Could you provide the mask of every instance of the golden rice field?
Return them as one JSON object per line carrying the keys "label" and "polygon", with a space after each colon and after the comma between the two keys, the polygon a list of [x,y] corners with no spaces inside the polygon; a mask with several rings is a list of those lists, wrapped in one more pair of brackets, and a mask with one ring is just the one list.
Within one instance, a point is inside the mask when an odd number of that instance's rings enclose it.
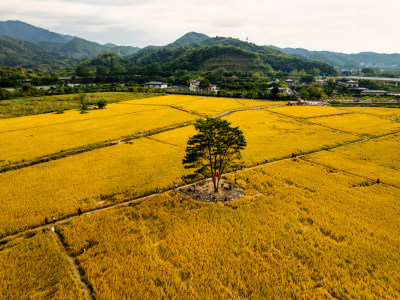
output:
{"label": "golden rice field", "polygon": [[[0,173],[0,196],[2,207],[0,214],[0,237],[34,226],[43,224],[45,216],[49,221],[53,215],[58,219],[70,215],[76,214],[79,207],[83,210],[87,210],[118,202],[123,199],[135,197],[157,192],[163,189],[172,188],[174,182],[182,184],[181,176],[188,173],[182,168],[181,161],[184,155],[184,149],[143,138],[131,141],[131,144],[124,144],[103,148],[58,160],[36,165],[22,169]],[[119,195],[111,198],[107,196],[123,193],[127,195]]]}
{"label": "golden rice field", "polygon": [[274,112],[285,115],[297,118],[311,118],[321,116],[336,115],[341,114],[352,113],[335,107],[325,106],[286,106],[284,107],[268,108],[268,110]]}
{"label": "golden rice field", "polygon": [[248,145],[243,152],[243,158],[245,162],[251,165],[262,162],[264,160],[274,160],[289,156],[294,152],[298,154],[310,152],[350,142],[359,139],[355,136],[320,126],[297,121],[296,120],[261,110],[255,111],[245,111],[236,113],[223,118],[231,122],[233,126],[238,126],[243,131]]}
{"label": "golden rice field", "polygon": [[108,106],[104,109],[90,109],[87,113],[83,113],[79,110],[68,110],[61,114],[53,113],[34,115],[27,117],[22,117],[0,120],[0,133],[22,130],[26,130],[32,128],[43,127],[74,122],[88,120],[92,120],[110,117],[120,115],[126,115],[141,112],[161,109],[156,106],[147,106],[139,107],[130,105],[126,105],[124,103],[106,105]]}
{"label": "golden rice field", "polygon": [[241,109],[250,107],[277,106],[286,104],[286,102],[271,101],[251,100],[239,100],[227,98],[207,98],[209,97],[190,102],[179,105],[184,110],[197,112],[199,115],[210,116],[214,116],[222,113],[229,110]]}
{"label": "golden rice field", "polygon": [[[90,144],[110,140],[115,140],[121,137],[136,134],[148,130],[156,129],[179,124],[186,122],[193,122],[197,117],[177,109],[154,107],[150,112],[148,107],[144,108],[135,106],[136,110],[130,108],[130,113],[122,113],[115,115],[111,115],[116,112],[113,107],[110,111],[111,116],[105,116],[104,110],[97,110],[90,113],[94,115],[92,119],[86,119],[67,122],[59,124],[36,127],[7,132],[0,133],[0,164],[6,164],[10,162],[16,162],[24,160],[29,160],[57,152],[63,150],[80,147]],[[69,118],[72,120],[80,115],[75,112],[69,112],[65,119]],[[30,118],[36,119],[37,116],[22,117],[21,119]],[[54,121],[54,114],[47,116]],[[28,124],[29,120],[20,120]],[[120,109],[121,104],[114,104]],[[99,113],[99,117],[95,118],[97,112]],[[124,106],[131,107],[129,104]]]}
{"label": "golden rice field", "polygon": [[373,139],[367,142],[352,145],[320,153],[306,157],[307,160],[328,166],[335,169],[342,170],[368,178],[375,181],[379,178],[381,182],[387,183],[396,186],[400,188],[400,134],[378,139]]}
{"label": "golden rice field", "polygon": [[395,108],[375,107],[342,107],[341,109],[351,112],[356,112],[374,115],[382,117],[390,120],[399,122],[400,120],[400,110],[399,108]]}
{"label": "golden rice field", "polygon": [[229,110],[241,109],[245,108],[254,107],[281,106],[286,104],[288,102],[276,101],[252,100],[225,98],[202,97],[196,96],[188,96],[172,95],[168,96],[154,98],[142,99],[124,102],[125,104],[150,105],[163,105],[172,106],[204,116],[214,116]]}
{"label": "golden rice field", "polygon": [[368,114],[356,113],[352,113],[354,114],[349,114],[333,116],[319,117],[313,118],[311,121],[314,123],[345,131],[354,134],[372,136],[378,136],[390,133],[397,132],[400,130],[400,124],[389,120],[384,119]]}
{"label": "golden rice field", "polygon": [[[166,193],[131,206],[79,217],[58,226],[70,250],[77,258],[95,292],[97,299],[153,299],[157,298],[192,299],[206,299],[325,298],[398,299],[400,295],[400,238],[398,227],[400,216],[399,189],[376,184],[365,186],[364,179],[298,160],[287,160],[265,165],[259,168],[237,173],[238,183],[244,187],[246,194],[241,200],[225,205],[218,205],[186,199],[179,205],[179,194]],[[87,253],[81,254],[82,247],[88,248]]]}
{"label": "golden rice field", "polygon": [[[56,95],[40,97],[32,97],[20,99],[6,100],[2,100],[0,103],[0,119],[11,118],[30,115],[34,115],[58,111],[73,109],[77,109],[80,107],[78,94],[68,94],[66,95]],[[109,92],[107,93],[89,93],[85,94],[89,103],[95,103],[100,100],[105,100],[110,103],[141,98],[153,97],[157,94],[147,93],[119,93]]]}
{"label": "golden rice field", "polygon": [[[296,159],[286,159],[236,173],[238,183],[246,194],[240,200],[226,204],[204,203],[185,198],[183,204],[179,203],[180,194],[173,192],[157,193],[172,188],[174,183],[183,184],[182,177],[190,172],[182,167],[187,140],[196,132],[191,125],[131,141],[0,174],[0,299],[83,299],[82,290],[57,242],[48,229],[28,230],[55,216],[57,220],[76,215],[80,207],[84,212],[151,194],[157,195],[130,204],[73,218],[56,226],[72,256],[76,258],[97,299],[284,299],[291,298],[314,299],[327,298],[350,299],[400,299],[400,180],[400,133],[373,139]],[[298,155],[359,141],[363,135],[382,135],[400,131],[400,124],[395,119],[399,109],[340,108],[307,106],[271,108],[283,103],[266,101],[185,96],[167,96],[142,99],[129,98],[130,93],[109,93],[116,101],[129,100],[84,114],[71,110],[61,114],[45,114],[0,121],[0,166],[11,161],[29,160],[63,150],[193,121],[201,116],[214,116],[227,111],[260,106],[269,106],[259,110],[238,111],[223,117],[243,131],[247,142],[242,161],[249,166],[290,156],[295,151]],[[62,95],[58,101],[69,101],[70,95]],[[89,97],[106,97],[103,92]],[[234,180],[235,175],[229,174],[227,179]],[[16,236],[6,236],[26,230]],[[378,177],[383,184],[375,183]]]}
{"label": "golden rice field", "polygon": [[[151,93],[123,92],[102,92],[98,93],[85,93],[86,99],[90,102],[95,102],[103,99],[109,102],[118,102],[122,101],[139,99],[152,97],[151,98],[158,96],[158,94]],[[28,99],[40,100],[38,101],[64,101],[79,100],[80,94],[65,94],[63,95],[52,95],[40,97],[33,97]]]}
{"label": "golden rice field", "polygon": [[[274,160],[289,156],[293,153],[306,153],[358,140],[358,136],[353,135],[337,131],[324,127],[298,121],[263,110],[251,110],[237,112],[223,118],[231,122],[233,126],[238,126],[244,133],[247,142],[247,146],[243,152],[243,160],[248,166],[260,163],[264,160]],[[189,137],[195,135],[195,130],[193,126],[190,126],[173,130],[153,136],[154,139],[169,143],[185,148]]]}
{"label": "golden rice field", "polygon": [[63,255],[55,239],[48,230],[43,230],[29,231],[17,237],[12,237],[0,240],[0,299],[85,299],[82,291],[77,280],[73,275],[67,260]]}

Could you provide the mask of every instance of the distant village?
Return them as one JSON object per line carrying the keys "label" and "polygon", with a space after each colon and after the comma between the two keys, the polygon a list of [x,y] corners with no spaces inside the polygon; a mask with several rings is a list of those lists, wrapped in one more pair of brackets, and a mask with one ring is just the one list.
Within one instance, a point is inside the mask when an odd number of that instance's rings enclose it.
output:
{"label": "distant village", "polygon": [[[164,89],[168,91],[202,93],[207,93],[216,94],[218,91],[216,84],[211,84],[207,87],[200,87],[201,80],[191,80],[189,87],[175,86],[168,86],[168,83],[154,81],[145,83],[144,86],[148,88]],[[359,86],[359,83],[358,78],[347,78],[337,82],[337,88],[344,88],[347,92],[355,97],[374,96],[385,96],[389,94],[387,90],[374,90]],[[278,87],[280,93],[287,95],[295,95],[297,98],[298,104],[319,105],[327,105],[328,101],[309,101],[301,99],[301,96],[299,91],[299,87],[307,87],[312,83],[305,83],[297,80],[287,79],[282,82],[284,82],[286,86],[282,85]],[[329,87],[327,80],[316,80],[313,84],[317,84],[325,90]],[[374,78],[371,80],[384,81],[394,81],[397,88],[400,79],[388,78]],[[271,85],[276,82],[279,83],[283,81],[275,80],[277,81],[267,83]],[[274,87],[270,87],[267,89],[271,92]],[[335,94],[340,94],[337,90],[333,90]],[[296,102],[291,101],[288,105],[292,105]],[[364,79],[362,76],[359,79]],[[357,100],[353,101],[357,103]],[[395,99],[393,102],[397,102]],[[368,101],[372,102],[373,100]],[[367,98],[366,102],[368,102]]]}

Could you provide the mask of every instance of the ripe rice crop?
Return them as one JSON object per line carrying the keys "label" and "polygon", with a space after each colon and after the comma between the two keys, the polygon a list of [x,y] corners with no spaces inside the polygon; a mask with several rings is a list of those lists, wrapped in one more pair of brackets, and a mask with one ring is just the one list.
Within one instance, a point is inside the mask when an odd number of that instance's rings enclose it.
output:
{"label": "ripe rice crop", "polygon": [[0,214],[0,237],[36,225],[43,224],[45,216],[49,220],[53,215],[58,219],[72,214],[76,214],[78,207],[85,210],[121,201],[124,196],[108,197],[113,195],[126,192],[129,199],[168,188],[172,188],[174,182],[182,184],[181,176],[188,173],[183,168],[181,162],[184,155],[184,149],[143,138],[133,141],[129,144],[124,144],[103,148],[58,160],[40,164],[22,169],[0,173],[0,196],[2,207]]}
{"label": "ripe rice crop", "polygon": [[325,106],[284,106],[286,107],[268,108],[269,112],[270,111],[297,118],[310,118],[320,116],[334,115],[341,114],[350,113],[350,112],[335,107]]}
{"label": "ripe rice crop", "polygon": [[321,117],[313,118],[311,122],[334,128],[355,134],[364,135],[368,135],[377,136],[395,132],[400,131],[400,124],[384,119],[371,115],[365,114],[355,113],[353,114],[349,114],[333,116]]}
{"label": "ripe rice crop", "polygon": [[[259,168],[237,173],[238,183],[245,188],[246,195],[242,200],[224,205],[207,204],[187,199],[179,205],[180,194],[163,194],[128,207],[75,218],[59,227],[71,251],[77,258],[96,294],[98,299],[143,298],[209,299],[266,298],[400,298],[400,264],[398,225],[400,221],[398,195],[398,189],[380,185],[365,186],[363,179],[304,162],[291,160],[269,164]],[[82,247],[88,248],[87,253],[81,254]]]}
{"label": "ripe rice crop", "polygon": [[55,239],[48,230],[43,231],[41,230],[29,231],[18,237],[7,238],[0,241],[0,299],[85,299],[78,282],[74,277],[66,259],[63,255]]}
{"label": "ripe rice crop", "polygon": [[[155,107],[150,111],[142,111],[150,108],[138,107],[135,106],[133,110],[131,105],[116,104],[109,112],[111,115],[107,116],[108,109],[90,112],[94,117],[98,115],[98,118],[78,120],[78,114],[75,112],[69,112],[65,118],[61,117],[61,120],[77,120],[54,125],[29,128],[25,130],[19,130],[0,133],[0,164],[6,164],[10,162],[16,162],[24,160],[29,160],[60,151],[109,140],[115,140],[121,137],[135,134],[145,131],[188,122],[195,120],[195,116],[175,109]],[[31,116],[22,118],[21,122],[29,123],[29,119],[33,117],[35,126],[39,123],[35,121],[39,116]],[[53,114],[48,114],[49,122],[55,122],[55,118]],[[124,107],[128,107],[129,113],[122,114]],[[40,116],[42,122],[44,117]],[[121,114],[112,115],[118,112]]]}
{"label": "ripe rice crop", "polygon": [[325,165],[335,169],[343,170],[375,180],[380,179],[380,181],[400,187],[400,135],[396,135],[370,141],[328,151],[309,156],[305,159]]}
{"label": "ripe rice crop", "polygon": [[354,112],[369,114],[379,116],[389,120],[400,122],[400,110],[399,108],[395,108],[375,107],[342,107],[343,110]]}
{"label": "ripe rice crop", "polygon": [[[64,95],[56,95],[40,97],[30,97],[22,99],[4,100],[1,101],[0,110],[0,119],[40,114],[71,109],[76,109],[80,107],[78,94],[68,94]],[[89,93],[85,94],[88,102],[95,103],[100,100],[104,100],[110,103],[141,98],[154,97],[156,94],[144,93],[122,93],[108,92],[106,93]]]}
{"label": "ripe rice crop", "polygon": [[66,111],[62,114],[52,113],[35,115],[27,117],[9,118],[11,119],[0,120],[0,133],[21,130],[25,130],[33,128],[49,126],[87,120],[91,120],[120,115],[124,115],[141,112],[155,110],[159,109],[159,107],[153,106],[144,106],[140,107],[122,104],[110,104],[104,109],[92,109],[88,110],[88,113],[81,113],[80,110],[72,110]]}
{"label": "ripe rice crop", "polygon": [[[125,92],[100,92],[98,93],[85,93],[86,99],[90,102],[95,102],[99,100],[107,100],[107,102],[116,102],[130,100],[146,98],[151,97],[153,98],[159,95],[151,93],[139,93],[133,92],[135,93]],[[66,94],[62,95],[54,95],[39,97],[34,97],[28,99],[47,101],[78,101],[80,96],[79,94]]]}
{"label": "ripe rice crop", "polygon": [[[262,110],[239,111],[224,118],[231,122],[233,126],[238,126],[243,131],[247,142],[247,146],[243,151],[243,160],[248,166],[260,163],[264,160],[274,160],[289,156],[294,152],[298,154],[311,152],[357,140],[356,136],[340,132],[317,125],[300,122],[287,117],[281,116]],[[196,133],[193,126],[183,127],[153,136],[154,139],[173,144],[185,149],[188,138]]]}
{"label": "ripe rice crop", "polygon": [[240,109],[251,107],[260,106],[260,107],[267,106],[272,106],[283,105],[287,102],[268,101],[252,100],[239,100],[227,98],[212,98],[204,97],[197,100],[190,102],[183,103],[178,106],[185,110],[197,112],[199,115],[210,116],[214,116],[229,110]]}
{"label": "ripe rice crop", "polygon": [[274,106],[285,105],[287,102],[274,101],[252,100],[225,98],[202,97],[196,96],[187,96],[173,95],[171,96],[167,96],[154,98],[142,99],[124,102],[125,104],[150,105],[168,105],[180,108],[184,110],[206,116],[213,116],[229,110],[253,107]]}
{"label": "ripe rice crop", "polygon": [[176,106],[181,103],[194,101],[195,100],[204,98],[205,97],[191,96],[184,96],[170,95],[166,95],[168,96],[158,97],[152,97],[145,99],[137,99],[129,101],[125,101],[124,104],[137,105],[155,105],[172,106]]}
{"label": "ripe rice crop", "polygon": [[243,152],[243,160],[251,165],[264,160],[273,160],[289,156],[294,152],[298,154],[310,152],[334,146],[356,140],[358,137],[315,125],[309,124],[297,121],[287,117],[281,116],[265,111],[242,111],[225,117],[234,126],[238,126],[244,133],[248,145]]}

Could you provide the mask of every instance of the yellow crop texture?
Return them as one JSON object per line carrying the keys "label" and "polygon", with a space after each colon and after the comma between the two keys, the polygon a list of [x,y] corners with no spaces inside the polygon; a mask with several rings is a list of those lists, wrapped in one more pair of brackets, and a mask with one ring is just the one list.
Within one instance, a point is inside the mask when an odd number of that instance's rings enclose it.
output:
{"label": "yellow crop texture", "polygon": [[[246,190],[246,196],[237,202],[221,205],[208,204],[186,199],[179,205],[179,194],[163,194],[130,207],[79,217],[59,226],[71,251],[77,258],[99,299],[139,298],[144,299],[167,298],[183,299],[294,298],[400,298],[399,236],[398,231],[400,204],[398,200],[398,189],[380,185],[363,186],[363,179],[304,162],[288,160],[271,164],[255,169],[237,173],[238,181]],[[85,254],[80,253],[83,247],[89,249]]]}
{"label": "yellow crop texture", "polygon": [[245,111],[235,113],[224,118],[231,122],[233,126],[238,126],[243,132],[247,142],[247,146],[243,152],[243,158],[246,163],[253,164],[262,162],[264,160],[273,160],[289,156],[293,153],[306,153],[337,145],[346,143],[358,139],[356,136],[340,132],[320,126],[297,121],[293,119],[266,111],[258,110],[256,111]]}
{"label": "yellow crop texture", "polygon": [[335,115],[340,114],[351,113],[348,111],[342,110],[338,108],[334,107],[326,106],[284,106],[286,107],[268,108],[269,112],[270,111],[297,118],[310,118],[320,116]]}
{"label": "yellow crop texture", "polygon": [[[161,128],[190,121],[194,121],[196,117],[190,114],[175,109],[155,107],[150,111],[139,111],[146,108],[140,107],[137,112],[132,111],[128,113],[108,116],[104,116],[103,110],[99,110],[99,117],[97,118],[67,122],[60,124],[29,128],[25,130],[19,130],[0,133],[0,160],[3,164],[25,160],[29,160],[63,150],[84,146],[88,144],[117,139],[121,137],[134,134],[148,130]],[[66,118],[71,117],[72,121],[78,114],[70,112]],[[19,118],[22,119],[36,118],[37,116]],[[54,122],[54,115],[50,114],[49,117]],[[120,103],[116,105],[120,111],[121,110]],[[125,105],[121,104],[125,107],[133,107],[130,105]],[[109,112],[115,112],[113,107]],[[90,114],[98,113],[93,111]],[[29,123],[29,120],[22,120]]]}
{"label": "yellow crop texture", "polygon": [[356,112],[368,114],[379,116],[393,121],[399,121],[400,115],[400,109],[396,108],[373,107],[343,107],[341,109],[353,112]]}
{"label": "yellow crop texture", "polygon": [[[95,102],[99,100],[106,99],[109,101],[117,102],[122,101],[138,99],[146,98],[150,97],[154,98],[157,94],[149,93],[139,93],[133,92],[135,93],[125,92],[102,92],[98,93],[85,93],[87,100],[91,102]],[[50,101],[54,100],[59,101],[64,101],[79,100],[80,94],[65,94],[63,95],[55,95],[39,97],[34,97],[28,99],[32,100],[45,101]]]}
{"label": "yellow crop texture", "polygon": [[273,101],[253,100],[225,98],[202,97],[198,96],[188,96],[172,95],[168,96],[128,101],[124,102],[125,104],[148,105],[160,105],[173,106],[205,116],[213,116],[229,110],[253,107],[276,106],[285,105],[287,102]]}
{"label": "yellow crop texture", "polygon": [[174,182],[182,183],[181,176],[188,173],[183,168],[181,162],[184,155],[184,150],[167,144],[143,138],[137,140],[133,140],[131,144],[124,144],[103,148],[58,160],[40,164],[26,168],[0,174],[0,197],[1,201],[0,220],[0,237],[36,225],[43,224],[45,216],[49,221],[53,215],[58,219],[72,214],[76,214],[78,207],[85,210],[120,201],[125,196],[108,197],[115,194],[127,192],[127,197],[135,197],[155,192],[167,188],[172,188]]}
{"label": "yellow crop texture", "polygon": [[319,153],[306,157],[306,159],[314,162],[328,166],[335,169],[342,170],[369,178],[376,181],[378,178],[383,182],[400,187],[400,135],[396,135],[370,141],[332,150],[325,152]]}
{"label": "yellow crop texture", "polygon": [[21,130],[25,130],[33,128],[50,126],[86,120],[90,120],[119,115],[126,115],[146,111],[157,110],[161,108],[154,106],[144,106],[140,107],[136,106],[121,104],[110,104],[104,109],[91,109],[86,113],[81,114],[79,110],[70,110],[66,111],[62,114],[52,113],[43,114],[0,120],[0,133]]}
{"label": "yellow crop texture", "polygon": [[199,100],[188,102],[183,103],[178,106],[185,110],[190,111],[196,112],[200,115],[209,116],[214,116],[229,110],[241,109],[249,107],[261,106],[259,107],[268,106],[274,106],[287,104],[280,102],[264,101],[256,100],[239,100],[227,98],[216,98],[200,97]]}
{"label": "yellow crop texture", "polygon": [[[274,160],[289,156],[296,151],[297,154],[315,151],[353,141],[359,139],[356,136],[320,126],[301,122],[263,110],[252,110],[236,112],[224,118],[231,122],[233,126],[238,126],[243,131],[247,142],[247,146],[243,151],[243,159],[246,164],[250,166],[265,160]],[[163,142],[170,143],[185,149],[189,137],[193,136],[196,132],[193,126],[189,126],[154,135],[152,138]]]}
{"label": "yellow crop texture", "polygon": [[152,97],[144,99],[139,99],[127,101],[124,101],[124,104],[137,105],[154,105],[173,106],[178,106],[178,104],[186,102],[190,102],[196,100],[204,98],[205,97],[193,96],[188,96],[170,95],[166,95],[168,96],[158,97]]}
{"label": "yellow crop texture", "polygon": [[[79,100],[80,96],[77,94],[69,94],[67,95],[58,95],[39,97],[32,97],[21,99],[5,100],[1,101],[0,110],[0,119],[17,117],[41,114],[51,112],[61,111],[73,109],[77,109],[80,107]],[[129,99],[131,100],[141,98],[153,97],[157,94],[145,93],[86,93],[86,98],[89,103],[96,103],[100,100],[105,100],[109,103],[121,101]]]}
{"label": "yellow crop texture", "polygon": [[355,114],[349,114],[333,116],[321,117],[312,118],[311,122],[334,128],[355,134],[364,135],[368,135],[377,136],[395,132],[400,131],[400,123],[397,123],[371,115],[367,114],[353,113]]}
{"label": "yellow crop texture", "polygon": [[85,299],[84,295],[72,273],[69,267],[68,262],[63,256],[55,239],[48,230],[42,231],[43,230],[29,231],[18,237],[7,238],[0,241],[0,299]]}

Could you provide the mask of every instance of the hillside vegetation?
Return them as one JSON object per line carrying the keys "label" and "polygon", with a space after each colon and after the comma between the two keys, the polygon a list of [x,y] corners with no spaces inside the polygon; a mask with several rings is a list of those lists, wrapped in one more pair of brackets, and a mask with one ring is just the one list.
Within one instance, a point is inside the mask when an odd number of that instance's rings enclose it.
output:
{"label": "hillside vegetation", "polygon": [[4,36],[0,36],[0,65],[11,66],[9,67],[20,66],[29,69],[37,69],[35,68],[50,70],[64,70],[73,68],[76,63],[76,61],[54,52],[47,51],[37,45],[26,41]]}
{"label": "hillside vegetation", "polygon": [[74,38],[74,37],[67,35],[58,34],[42,28],[34,26],[24,22],[18,21],[0,21],[0,35],[11,37],[24,40],[30,42],[35,43],[44,41],[51,42],[65,43]]}

